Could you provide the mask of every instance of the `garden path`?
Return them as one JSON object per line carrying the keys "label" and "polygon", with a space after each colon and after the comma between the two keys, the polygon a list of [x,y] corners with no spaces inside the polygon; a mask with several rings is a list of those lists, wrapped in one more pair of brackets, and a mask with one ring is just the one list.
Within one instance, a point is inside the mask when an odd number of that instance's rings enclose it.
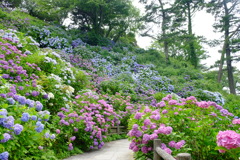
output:
{"label": "garden path", "polygon": [[105,145],[99,150],[94,150],[77,155],[69,157],[69,158],[63,160],[134,160],[133,157],[133,153],[129,148],[129,146],[130,142],[126,139],[121,139],[123,140],[118,140],[110,142],[105,143]]}

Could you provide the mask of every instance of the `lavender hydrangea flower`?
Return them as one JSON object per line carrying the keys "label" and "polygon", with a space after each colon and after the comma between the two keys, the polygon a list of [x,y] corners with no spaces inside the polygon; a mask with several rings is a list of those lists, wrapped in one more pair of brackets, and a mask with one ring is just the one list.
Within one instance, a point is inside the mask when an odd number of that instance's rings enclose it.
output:
{"label": "lavender hydrangea flower", "polygon": [[29,119],[29,113],[23,113],[21,119],[23,122],[27,122]]}
{"label": "lavender hydrangea flower", "polygon": [[13,127],[14,132],[17,136],[18,135],[22,132],[23,128],[23,126],[19,124],[15,124]]}
{"label": "lavender hydrangea flower", "polygon": [[11,139],[11,135],[7,133],[4,133],[3,136],[4,138],[1,140],[0,141],[2,143],[4,143]]}
{"label": "lavender hydrangea flower", "polygon": [[50,136],[49,132],[45,133],[45,138],[49,138]]}

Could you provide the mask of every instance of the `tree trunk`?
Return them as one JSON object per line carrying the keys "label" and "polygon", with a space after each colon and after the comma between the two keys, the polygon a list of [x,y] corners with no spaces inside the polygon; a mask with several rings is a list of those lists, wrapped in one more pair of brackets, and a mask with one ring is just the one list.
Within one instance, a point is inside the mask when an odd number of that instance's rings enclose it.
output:
{"label": "tree trunk", "polygon": [[188,27],[189,41],[190,39],[189,44],[189,50],[190,54],[189,52],[190,61],[195,68],[197,68],[198,64],[198,62],[195,49],[194,44],[192,29],[192,24],[191,13],[190,2],[187,2],[187,6],[188,18]]}
{"label": "tree trunk", "polygon": [[219,68],[218,75],[218,79],[217,80],[219,84],[222,80],[223,70],[224,60],[225,58],[226,44],[224,43],[221,55],[220,63]]}
{"label": "tree trunk", "polygon": [[162,18],[162,28],[161,26],[162,30],[162,35],[164,43],[164,50],[166,62],[168,64],[170,63],[169,56],[169,50],[168,39],[166,35],[166,26],[167,26],[166,22],[167,24],[166,20],[167,16],[166,18],[166,13],[164,9],[163,4],[161,0],[159,0],[160,6],[161,6]]}
{"label": "tree trunk", "polygon": [[[222,50],[220,62],[218,74],[218,82],[220,83],[222,81],[223,69],[224,61],[226,50],[226,44],[224,41],[223,49]],[[240,25],[235,29],[236,30],[232,32],[231,35],[228,36],[228,40],[229,39],[236,34],[240,27]]]}
{"label": "tree trunk", "polygon": [[229,13],[229,9],[227,7],[227,2],[224,0],[223,2],[225,13],[224,21],[225,37],[225,43],[224,41],[225,45],[226,59],[228,75],[228,79],[230,91],[231,94],[236,94],[234,80],[233,74],[233,70],[231,62],[232,61],[231,58],[230,44],[229,39],[229,30],[230,24],[229,15],[230,17]]}
{"label": "tree trunk", "polygon": [[164,51],[167,65],[168,64],[170,64],[169,55],[169,51],[168,42],[166,41],[164,41]]}

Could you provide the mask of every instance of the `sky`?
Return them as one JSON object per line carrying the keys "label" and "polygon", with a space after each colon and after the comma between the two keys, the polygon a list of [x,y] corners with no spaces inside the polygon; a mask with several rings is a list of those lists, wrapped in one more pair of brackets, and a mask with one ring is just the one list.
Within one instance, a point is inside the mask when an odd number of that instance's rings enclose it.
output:
{"label": "sky", "polygon": [[[212,26],[215,20],[213,16],[205,11],[203,10],[196,13],[193,18],[193,31],[196,35],[200,36],[204,36],[208,40],[220,39],[222,35],[222,33],[216,33],[215,34],[214,29]],[[214,64],[215,62],[216,61],[220,59],[220,53],[217,51],[221,50],[222,46],[223,45],[221,45],[217,47],[210,47],[206,45],[203,45],[204,49],[208,52],[207,55],[211,56],[205,60],[203,60],[202,59],[201,64],[206,64],[208,67]],[[137,42],[139,47],[147,49],[145,48],[147,48],[151,45],[152,39],[148,37],[142,37],[139,35],[137,35]],[[133,0],[133,5],[134,5],[139,8],[140,8],[141,12],[144,12],[144,8],[142,4],[138,2],[140,0]],[[233,63],[233,66],[237,66],[238,69],[240,69],[240,63]]]}

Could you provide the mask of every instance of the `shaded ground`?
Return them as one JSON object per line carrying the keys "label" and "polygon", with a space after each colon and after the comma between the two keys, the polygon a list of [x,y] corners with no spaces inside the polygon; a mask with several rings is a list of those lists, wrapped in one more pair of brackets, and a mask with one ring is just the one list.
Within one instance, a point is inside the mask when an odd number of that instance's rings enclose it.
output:
{"label": "shaded ground", "polygon": [[134,160],[133,157],[133,153],[129,148],[129,146],[130,142],[126,139],[122,139],[124,140],[120,140],[109,142],[107,142],[102,149],[98,150],[93,150],[89,152],[85,152],[85,153],[70,157],[63,160]]}

